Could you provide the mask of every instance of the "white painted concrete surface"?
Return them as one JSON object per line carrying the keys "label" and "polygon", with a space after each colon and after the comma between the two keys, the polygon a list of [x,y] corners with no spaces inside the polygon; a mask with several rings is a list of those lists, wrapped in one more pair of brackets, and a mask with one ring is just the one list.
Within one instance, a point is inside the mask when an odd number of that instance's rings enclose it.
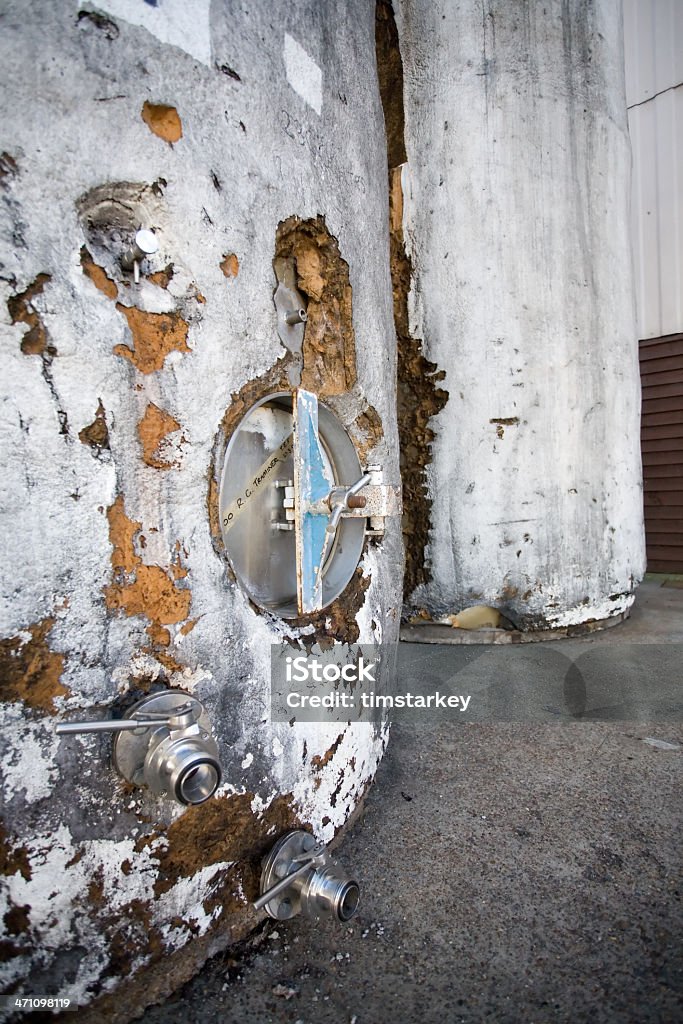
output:
{"label": "white painted concrete surface", "polygon": [[440,614],[477,603],[494,604],[521,626],[560,626],[620,613],[630,605],[644,566],[639,429],[640,400],[629,226],[630,155],[624,89],[621,11],[617,0],[562,3],[556,0],[523,4],[400,0],[396,12],[404,66],[409,183],[404,210],[404,227],[413,264],[412,333],[424,341],[425,355],[445,371],[450,400],[437,418],[430,479],[433,514],[429,559],[433,580],[413,593],[412,603]]}

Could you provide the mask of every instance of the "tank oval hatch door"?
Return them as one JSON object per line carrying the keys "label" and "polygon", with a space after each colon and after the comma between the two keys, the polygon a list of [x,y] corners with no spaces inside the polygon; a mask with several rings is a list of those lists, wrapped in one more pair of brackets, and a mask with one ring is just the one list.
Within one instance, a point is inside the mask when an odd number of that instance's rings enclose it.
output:
{"label": "tank oval hatch door", "polygon": [[339,419],[311,392],[298,388],[292,393],[274,393],[252,407],[233,434],[227,448],[220,489],[220,521],[227,556],[240,583],[255,603],[287,619],[315,612],[329,605],[346,588],[361,558],[365,533],[381,534],[384,514],[400,514],[400,489],[383,487],[379,467],[362,467],[355,448]]}

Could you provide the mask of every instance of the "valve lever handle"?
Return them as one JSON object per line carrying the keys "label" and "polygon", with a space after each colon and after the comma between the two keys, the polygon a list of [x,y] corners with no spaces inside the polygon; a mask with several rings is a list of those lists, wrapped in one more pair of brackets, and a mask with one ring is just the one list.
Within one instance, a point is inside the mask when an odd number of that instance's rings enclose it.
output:
{"label": "valve lever handle", "polygon": [[60,723],[54,728],[57,734],[72,734],[110,732],[122,732],[158,728],[163,726],[170,727],[181,724],[178,720],[190,713],[195,721],[198,716],[197,709],[188,701],[175,707],[171,714],[167,711],[156,712],[148,710],[133,712],[129,718],[92,721],[77,721]]}
{"label": "valve lever handle", "polygon": [[154,728],[170,724],[171,719],[167,717],[162,719],[146,720],[134,718],[117,720],[85,721],[77,721],[56,724],[55,730],[57,734],[70,734],[131,731]]}
{"label": "valve lever handle", "polygon": [[261,910],[273,899],[289,888],[293,880],[299,877],[316,864],[327,848],[323,844],[318,844],[311,851],[296,858],[300,866],[288,874],[274,885],[256,900],[253,905],[256,910]]}

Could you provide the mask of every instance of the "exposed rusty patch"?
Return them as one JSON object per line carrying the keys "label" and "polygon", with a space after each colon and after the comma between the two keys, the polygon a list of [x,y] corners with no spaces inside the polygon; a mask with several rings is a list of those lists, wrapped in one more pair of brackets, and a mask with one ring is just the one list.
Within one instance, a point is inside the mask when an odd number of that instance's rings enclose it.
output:
{"label": "exposed rusty patch", "polygon": [[83,443],[97,450],[110,449],[108,429],[105,416],[105,411],[100,398],[94,421],[79,432],[79,440]]}
{"label": "exposed rusty patch", "polygon": [[82,860],[84,855],[84,848],[81,846],[70,860],[64,866],[68,868],[74,866]]}
{"label": "exposed rusty patch", "polygon": [[134,536],[140,531],[142,524],[128,518],[125,511],[124,495],[119,495],[112,506],[107,509],[107,516],[109,523],[110,542],[113,546],[111,563],[115,573],[120,570],[126,573],[131,573],[137,565],[141,564],[141,558],[135,553],[134,544]]}
{"label": "exposed rusty patch", "polygon": [[192,350],[187,346],[188,324],[178,311],[170,313],[151,313],[117,303],[115,308],[125,316],[133,338],[134,349],[122,344],[114,346],[114,353],[128,359],[140,372],[147,374],[160,370],[168,354],[173,351],[188,353]]}
{"label": "exposed rusty patch", "polygon": [[183,579],[188,576],[189,571],[182,563],[182,555],[188,557],[189,553],[186,548],[181,548],[180,542],[176,541],[171,561],[170,570],[175,580]]}
{"label": "exposed rusty patch", "polygon": [[0,183],[4,184],[6,179],[13,179],[18,173],[18,165],[16,161],[10,154],[4,151],[0,155]]}
{"label": "exposed rusty patch", "polygon": [[90,903],[96,908],[100,908],[105,904],[104,893],[104,880],[103,869],[100,865],[93,874],[88,885],[87,896]]}
{"label": "exposed rusty patch", "polygon": [[268,806],[266,813],[261,819],[251,809],[253,793],[214,798],[202,804],[188,807],[182,816],[165,829],[161,828],[151,835],[137,841],[136,852],[146,849],[158,835],[164,835],[167,843],[150,854],[159,861],[159,873],[153,889],[157,897],[170,889],[180,877],[191,877],[203,868],[219,862],[253,862],[253,870],[249,878],[249,892],[245,886],[246,898],[255,899],[258,893],[258,871],[260,859],[278,835],[291,829],[301,827],[301,822],[294,808],[291,794],[278,797]]}
{"label": "exposed rusty patch", "polygon": [[180,635],[185,636],[189,634],[199,621],[199,618],[190,620],[183,625],[180,629]]}
{"label": "exposed rusty patch", "polygon": [[155,625],[163,626],[180,622],[187,618],[191,603],[191,590],[180,589],[166,571],[157,565],[144,565],[134,546],[134,538],[142,524],[130,520],[125,513],[123,496],[119,495],[115,502],[107,511],[110,527],[110,540],[113,546],[111,559],[114,572],[114,581],[104,588],[105,601],[108,608],[114,610],[123,610],[127,616],[144,615]]}
{"label": "exposed rusty patch", "polygon": [[495,418],[489,420],[490,424],[496,425],[496,434],[498,439],[501,440],[504,438],[504,427],[510,425],[516,425],[520,422],[518,417],[512,417],[508,418]]}
{"label": "exposed rusty patch", "polygon": [[383,436],[383,430],[381,418],[373,406],[368,405],[364,410],[348,428],[348,432],[352,439],[358,453],[361,465],[366,465],[370,453],[376,446]]}
{"label": "exposed rusty patch", "polygon": [[356,382],[355,338],[352,319],[352,291],[349,278],[349,266],[341,256],[338,244],[327,228],[323,216],[307,220],[292,217],[279,224],[276,235],[276,260],[294,259],[296,265],[297,287],[306,296],[308,319],[304,336],[302,385],[322,397],[343,394],[350,390]]}
{"label": "exposed rusty patch", "polygon": [[425,550],[429,537],[431,505],[426,484],[426,467],[432,458],[431,447],[435,435],[429,424],[431,419],[444,407],[449,393],[437,385],[446,375],[424,356],[421,341],[410,336],[408,313],[408,296],[411,284],[412,268],[405,249],[402,225],[403,215],[403,198],[401,182],[401,165],[405,160],[403,102],[403,71],[393,10],[389,0],[378,0],[376,7],[376,46],[379,82],[387,133],[387,149],[389,176],[390,263],[397,344],[397,412],[404,514],[402,520],[405,554],[404,596],[408,597],[417,586],[428,581],[431,575],[425,563]]}
{"label": "exposed rusty patch", "polygon": [[56,620],[49,617],[27,627],[30,639],[18,636],[0,640],[0,693],[5,701],[21,700],[29,707],[44,714],[55,714],[54,697],[70,695],[70,690],[59,681],[64,667],[65,655],[50,650],[46,639]]}
{"label": "exposed rusty patch", "polygon": [[[435,435],[429,421],[445,406],[449,393],[437,385],[446,375],[423,355],[421,341],[410,336],[408,324],[408,295],[411,279],[411,265],[404,248],[402,226],[390,231],[391,270],[398,352],[397,367],[397,413],[400,453],[400,464],[403,489],[403,511],[402,525],[405,553],[404,595],[408,597],[417,586],[428,581],[432,577],[425,563],[425,550],[429,537],[432,500],[427,493],[426,468],[432,457],[431,448]],[[396,200],[396,189],[390,191],[392,205]],[[394,179],[400,181],[400,176],[394,173]]]}
{"label": "exposed rusty patch", "polygon": [[[158,960],[164,957],[166,949],[163,939],[153,922],[151,904],[138,899],[134,899],[120,908],[119,912],[104,922],[104,938],[108,948],[109,963],[100,976],[97,985],[98,989],[108,977],[125,978],[131,973],[134,963],[142,957]],[[102,1016],[99,1020],[109,1019]]]}
{"label": "exposed rusty patch", "polygon": [[8,911],[4,914],[4,922],[8,933],[14,935],[18,935],[29,931],[29,917],[30,905],[12,905]]}
{"label": "exposed rusty patch", "polygon": [[177,463],[163,458],[159,450],[167,435],[180,429],[180,425],[175,418],[152,403],[149,403],[142,419],[137,426],[138,435],[143,449],[143,461],[149,466],[161,470],[167,470],[173,468]]}
{"label": "exposed rusty patch", "polygon": [[143,649],[152,655],[164,668],[169,676],[177,672],[182,672],[186,666],[168,652],[168,650],[157,647]]}
{"label": "exposed rusty patch", "polygon": [[226,278],[232,278],[237,276],[239,269],[239,263],[238,258],[235,253],[229,253],[224,255],[224,257],[220,264],[220,268]]}
{"label": "exposed rusty patch", "polygon": [[26,846],[12,848],[10,844],[7,832],[4,826],[0,821],[0,875],[9,876],[18,873],[28,882],[32,876],[29,860],[29,852]]}
{"label": "exposed rusty patch", "polygon": [[311,766],[314,771],[320,771],[331,761],[344,738],[344,732],[341,732],[331,746],[323,756],[319,755],[315,755],[311,760]]}
{"label": "exposed rusty patch", "polygon": [[102,267],[96,263],[85,245],[80,249],[80,259],[82,268],[84,273],[105,296],[111,300],[115,300],[118,294],[118,290],[115,283],[106,273]]}
{"label": "exposed rusty patch", "polygon": [[168,647],[171,642],[171,635],[168,629],[155,623],[153,623],[146,627],[146,632],[154,644],[163,647]]}
{"label": "exposed rusty patch", "polygon": [[168,143],[176,143],[182,136],[182,122],[175,107],[163,104],[153,104],[145,101],[142,108],[141,117],[153,133]]}
{"label": "exposed rusty patch", "polygon": [[355,618],[365,602],[365,594],[370,584],[370,577],[364,576],[360,566],[343,592],[335,601],[319,612],[296,619],[298,626],[313,625],[314,633],[303,638],[301,642],[308,650],[315,643],[323,645],[327,640],[351,643],[359,642],[360,629]]}
{"label": "exposed rusty patch", "polygon": [[191,601],[191,591],[178,589],[164,570],[158,566],[139,565],[137,569],[135,581],[123,584],[115,583],[105,588],[105,596],[107,607],[113,610],[123,610],[127,616],[144,615],[153,621],[164,625],[178,623],[188,617]]}
{"label": "exposed rusty patch", "polygon": [[[131,1004],[140,1009],[160,1001],[188,981],[205,961],[219,950],[246,937],[258,923],[255,913],[246,908],[239,891],[242,881],[237,871],[231,869],[221,874],[216,890],[210,894],[206,905],[223,905],[224,913],[215,920],[203,936],[196,935],[198,926],[194,919],[185,920],[176,915],[169,922],[173,928],[187,930],[187,940],[179,947],[180,936],[174,936],[171,946],[154,925],[152,905],[136,899],[121,907],[116,915],[112,915],[104,926],[104,935],[111,959],[100,980],[94,986],[96,1002],[79,1010],[83,1024],[126,1024],[130,1019]],[[108,977],[115,977],[118,983],[114,991],[102,994],[102,982]],[[138,969],[141,958],[145,961],[144,969]]]}
{"label": "exposed rusty patch", "polygon": [[490,424],[496,425],[496,434],[498,439],[501,440],[504,438],[504,427],[507,425],[516,425],[520,422],[518,417],[513,417],[509,418],[495,418],[489,420]]}
{"label": "exposed rusty patch", "polygon": [[174,266],[171,262],[163,269],[148,275],[147,280],[159,287],[163,289],[167,289],[174,275]]}
{"label": "exposed rusty patch", "polygon": [[42,293],[45,286],[51,279],[51,274],[40,273],[25,291],[10,297],[7,301],[7,307],[13,324],[24,323],[28,328],[20,343],[21,351],[27,355],[57,354],[56,348],[48,344],[48,338],[47,333],[38,313],[31,302],[36,296]]}

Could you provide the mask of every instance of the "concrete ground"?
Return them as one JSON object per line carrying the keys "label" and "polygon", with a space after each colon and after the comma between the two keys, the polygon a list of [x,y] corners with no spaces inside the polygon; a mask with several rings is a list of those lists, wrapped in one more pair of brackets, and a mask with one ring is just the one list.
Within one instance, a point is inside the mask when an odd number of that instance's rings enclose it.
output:
{"label": "concrete ground", "polygon": [[[681,769],[683,762],[683,714],[653,723],[618,721],[597,722],[454,724],[452,720],[399,721],[393,726],[389,747],[360,817],[335,852],[362,884],[362,904],[358,916],[345,926],[294,919],[290,924],[267,923],[251,941],[212,962],[173,999],[144,1013],[144,1024],[215,1024],[385,1024],[447,1024],[470,1021],[616,1024],[683,1021],[683,978],[681,888]],[[642,585],[632,619],[621,627],[570,644],[609,646],[614,671],[625,670],[635,643],[652,645],[652,687],[671,689],[681,661],[660,658],[659,643],[683,642],[683,590],[656,578]],[[399,672],[411,677],[436,664],[443,675],[455,647],[407,644],[400,647]]]}

